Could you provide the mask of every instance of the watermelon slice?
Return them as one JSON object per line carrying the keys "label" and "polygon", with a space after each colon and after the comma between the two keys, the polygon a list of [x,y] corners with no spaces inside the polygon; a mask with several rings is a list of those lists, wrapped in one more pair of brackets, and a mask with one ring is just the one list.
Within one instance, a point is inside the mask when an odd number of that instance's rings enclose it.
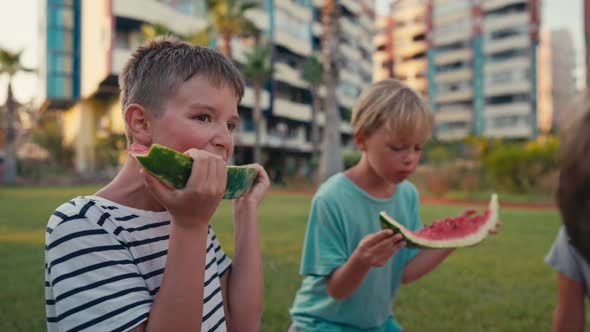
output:
{"label": "watermelon slice", "polygon": [[[132,144],[128,149],[128,153],[141,163],[145,169],[165,183],[172,187],[179,189],[183,188],[186,184],[191,172],[193,159],[187,155],[158,144],[153,144],[150,148],[136,144]],[[253,184],[258,172],[255,167],[247,166],[226,166],[227,172],[227,183],[223,199],[233,199],[241,197],[249,191]]]}
{"label": "watermelon slice", "polygon": [[488,207],[482,215],[476,215],[476,210],[468,210],[460,216],[452,218],[447,218],[435,221],[430,225],[416,231],[411,231],[390,217],[386,212],[382,211],[379,216],[382,229],[390,228],[396,233],[401,233],[407,243],[408,247],[429,248],[452,248],[472,246],[482,241],[486,238],[490,231],[496,224],[498,220],[499,209],[497,195],[493,194]]}

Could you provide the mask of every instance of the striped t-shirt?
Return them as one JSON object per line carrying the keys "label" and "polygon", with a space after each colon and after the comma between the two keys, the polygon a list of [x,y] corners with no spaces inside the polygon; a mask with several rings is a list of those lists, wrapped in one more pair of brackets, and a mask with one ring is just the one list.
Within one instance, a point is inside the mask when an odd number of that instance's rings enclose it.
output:
{"label": "striped t-shirt", "polygon": [[[46,234],[45,261],[45,283],[47,326],[49,331],[128,331],[148,319],[151,306],[158,292],[162,279],[166,261],[169,235],[170,219],[168,212],[153,212],[130,208],[96,196],[76,198],[60,206],[49,219]],[[230,268],[231,260],[224,253],[211,227],[209,227],[204,284],[204,305],[201,331],[226,331],[220,277]]]}

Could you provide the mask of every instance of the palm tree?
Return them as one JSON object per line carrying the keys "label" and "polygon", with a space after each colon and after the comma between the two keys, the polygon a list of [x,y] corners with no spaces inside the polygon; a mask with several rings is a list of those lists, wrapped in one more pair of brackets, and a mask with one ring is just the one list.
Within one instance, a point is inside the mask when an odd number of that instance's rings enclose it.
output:
{"label": "palm tree", "polygon": [[323,149],[320,164],[320,181],[324,181],[331,176],[343,170],[343,164],[341,152],[340,123],[341,122],[337,98],[336,97],[336,88],[338,77],[337,56],[338,58],[338,41],[339,31],[338,20],[340,13],[336,0],[326,0],[323,6],[321,15],[323,32],[322,37],[322,51],[324,70],[324,79],[326,90],[326,121],[323,138]]}
{"label": "palm tree", "polygon": [[255,101],[253,112],[253,117],[255,128],[254,162],[261,163],[260,125],[262,116],[261,106],[260,108],[261,95],[264,84],[271,78],[273,70],[271,59],[271,46],[256,44],[249,52],[245,54],[246,60],[242,72],[246,79],[253,84]]}
{"label": "palm tree", "polygon": [[206,28],[205,30],[187,34],[183,34],[177,33],[172,30],[165,25],[160,23],[153,24],[142,24],[141,29],[144,39],[154,39],[159,36],[166,35],[173,36],[177,38],[191,43],[197,45],[205,46],[209,45],[211,40],[210,36],[211,34],[210,29]]}
{"label": "palm tree", "polygon": [[33,70],[23,66],[21,60],[22,50],[18,52],[13,52],[0,48],[0,74],[7,74],[8,78],[7,95],[5,107],[4,130],[5,137],[4,144],[5,148],[4,171],[3,182],[8,185],[16,183],[17,167],[16,163],[17,159],[15,143],[16,133],[15,122],[16,124],[16,103],[12,89],[12,80],[15,75],[20,72],[33,72]]}
{"label": "palm tree", "polygon": [[232,56],[231,44],[231,40],[234,36],[252,34],[257,35],[258,31],[254,23],[245,16],[246,11],[260,6],[259,2],[255,0],[207,0],[207,4],[209,12],[213,20],[207,28],[221,38],[221,44],[219,48],[222,54],[229,58]]}
{"label": "palm tree", "polygon": [[321,109],[320,102],[319,89],[323,81],[323,66],[320,60],[315,56],[311,56],[304,61],[300,78],[309,83],[312,96],[312,102],[313,102],[311,123],[312,129],[311,135],[312,145],[312,160],[317,160],[319,152],[319,127],[317,119],[317,116]]}

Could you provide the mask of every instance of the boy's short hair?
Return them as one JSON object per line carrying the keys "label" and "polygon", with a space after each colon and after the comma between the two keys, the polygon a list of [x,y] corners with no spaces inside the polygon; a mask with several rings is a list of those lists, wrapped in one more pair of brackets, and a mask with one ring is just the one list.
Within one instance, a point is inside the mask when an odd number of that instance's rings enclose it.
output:
{"label": "boy's short hair", "polygon": [[395,79],[386,79],[381,81],[374,83],[362,93],[353,108],[351,122],[355,132],[359,132],[367,137],[371,135],[383,125],[400,139],[411,142],[426,141],[431,135],[434,122],[434,117],[427,104],[417,92]]}
{"label": "boy's short hair", "polygon": [[557,202],[565,226],[572,243],[586,259],[590,264],[590,100],[586,99],[581,112],[571,119],[570,123],[562,133],[559,157],[559,166],[560,170],[557,194]]}
{"label": "boy's short hair", "polygon": [[[212,85],[217,87],[228,86],[235,92],[236,99],[239,104],[244,94],[244,82],[239,71],[231,61],[216,50],[209,48],[189,44],[171,36],[164,36],[147,41],[135,51],[119,76],[119,85],[121,89],[121,98],[123,113],[130,104],[140,104],[156,116],[162,116],[167,100],[175,95],[179,85],[196,75],[206,75]],[[132,143],[129,136],[128,141]]]}

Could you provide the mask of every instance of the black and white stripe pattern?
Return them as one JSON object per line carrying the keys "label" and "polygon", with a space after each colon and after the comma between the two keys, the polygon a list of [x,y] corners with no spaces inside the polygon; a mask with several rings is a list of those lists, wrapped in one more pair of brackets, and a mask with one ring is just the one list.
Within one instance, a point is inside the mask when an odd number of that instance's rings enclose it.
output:
{"label": "black and white stripe pattern", "polygon": [[[152,303],[159,289],[163,276],[167,253],[170,223],[168,212],[151,212],[129,208],[98,197],[77,197],[59,207],[50,218],[46,230],[45,270],[46,310],[48,331],[127,331],[147,320]],[[231,260],[225,254],[211,228],[209,228],[207,247],[202,331],[226,331],[225,321],[220,283],[220,278],[231,265]]]}

